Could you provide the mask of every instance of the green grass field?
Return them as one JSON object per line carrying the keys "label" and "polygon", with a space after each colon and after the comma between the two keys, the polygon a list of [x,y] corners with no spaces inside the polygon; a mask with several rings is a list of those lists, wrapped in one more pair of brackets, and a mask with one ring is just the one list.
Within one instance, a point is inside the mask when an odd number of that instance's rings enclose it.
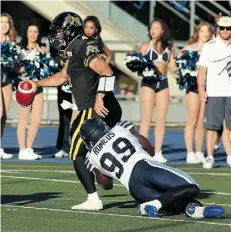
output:
{"label": "green grass field", "polygon": [[151,231],[182,232],[231,232],[231,169],[227,167],[205,170],[199,166],[179,165],[177,167],[191,174],[200,184],[201,192],[198,198],[204,205],[211,204],[218,204],[225,207],[226,212],[223,217],[216,219],[193,220],[183,215],[168,216],[164,216],[160,218],[151,218],[138,216],[135,208],[136,204],[125,188],[116,183],[112,191],[105,191],[98,188],[101,199],[103,200],[105,209],[97,212],[83,211],[73,211],[69,208],[73,205],[80,203],[86,199],[86,195],[81,184],[77,180],[71,163],[51,163],[33,162],[29,163],[15,162],[3,162],[1,166],[2,196],[2,206],[1,211],[2,227],[2,231],[7,232],[50,232],[59,231],[70,232],[74,231],[79,232],[110,232],[114,231],[119,232]]}

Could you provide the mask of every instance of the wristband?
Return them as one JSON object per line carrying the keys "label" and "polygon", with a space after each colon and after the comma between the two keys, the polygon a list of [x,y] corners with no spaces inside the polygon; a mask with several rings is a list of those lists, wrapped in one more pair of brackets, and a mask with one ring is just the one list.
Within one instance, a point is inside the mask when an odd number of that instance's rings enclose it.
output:
{"label": "wristband", "polygon": [[109,92],[114,90],[115,78],[115,76],[100,76],[99,81],[97,92],[98,93],[102,93]]}

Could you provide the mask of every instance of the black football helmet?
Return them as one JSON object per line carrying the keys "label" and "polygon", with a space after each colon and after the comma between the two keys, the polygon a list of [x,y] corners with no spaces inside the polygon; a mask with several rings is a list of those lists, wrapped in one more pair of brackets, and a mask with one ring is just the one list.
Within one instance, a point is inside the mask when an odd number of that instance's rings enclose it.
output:
{"label": "black football helmet", "polygon": [[110,129],[106,124],[106,123],[99,119],[93,118],[85,121],[80,130],[80,135],[88,150],[92,151],[91,150],[98,141],[105,135],[110,131]]}
{"label": "black football helmet", "polygon": [[48,38],[52,46],[60,52],[65,50],[75,37],[76,37],[82,33],[83,29],[83,23],[82,19],[78,14],[71,12],[63,12],[56,16],[51,25],[49,29],[49,33]]}

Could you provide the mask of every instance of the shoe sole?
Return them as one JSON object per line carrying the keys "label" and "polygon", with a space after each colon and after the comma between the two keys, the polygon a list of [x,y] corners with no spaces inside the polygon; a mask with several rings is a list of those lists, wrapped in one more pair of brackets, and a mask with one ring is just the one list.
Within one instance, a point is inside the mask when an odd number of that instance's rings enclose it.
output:
{"label": "shoe sole", "polygon": [[203,212],[203,216],[207,218],[218,217],[224,214],[225,213],[225,209],[223,207],[215,205],[213,205],[205,207],[204,211]]}
{"label": "shoe sole", "polygon": [[192,162],[186,161],[187,164],[200,164],[201,162],[200,161],[194,162]]}
{"label": "shoe sole", "polygon": [[13,156],[9,157],[5,158],[7,157],[1,157],[1,159],[11,159]]}
{"label": "shoe sole", "polygon": [[147,214],[147,216],[152,217],[157,217],[158,216],[158,212],[154,206],[150,205],[146,205],[144,208],[144,209]]}

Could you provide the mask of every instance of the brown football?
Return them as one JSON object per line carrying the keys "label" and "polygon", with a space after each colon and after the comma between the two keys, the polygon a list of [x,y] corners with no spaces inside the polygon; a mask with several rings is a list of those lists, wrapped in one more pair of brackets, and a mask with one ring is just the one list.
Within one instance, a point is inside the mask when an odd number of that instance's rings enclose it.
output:
{"label": "brown football", "polygon": [[150,142],[147,138],[141,135],[138,135],[138,138],[141,144],[145,151],[146,150],[150,155],[150,156],[154,156],[154,148]]}
{"label": "brown football", "polygon": [[97,170],[94,170],[96,178],[96,180],[99,186],[105,190],[111,190],[113,187],[113,180],[112,178],[105,175],[104,175]]}

